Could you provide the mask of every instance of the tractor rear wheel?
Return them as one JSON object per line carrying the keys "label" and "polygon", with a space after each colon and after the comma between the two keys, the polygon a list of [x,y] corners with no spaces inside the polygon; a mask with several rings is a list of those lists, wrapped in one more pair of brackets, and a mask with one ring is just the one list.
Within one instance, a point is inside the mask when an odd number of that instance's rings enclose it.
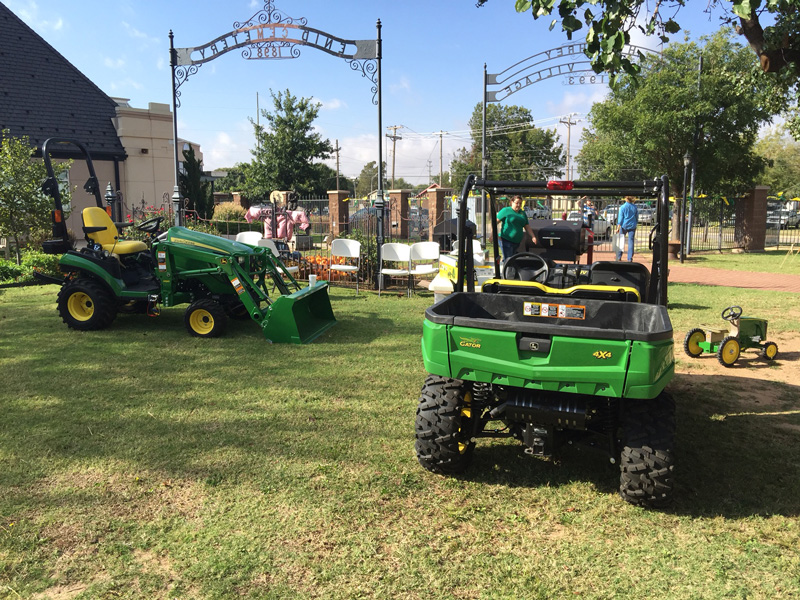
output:
{"label": "tractor rear wheel", "polygon": [[621,430],[620,483],[619,492],[623,499],[631,504],[656,508],[664,506],[671,501],[674,482],[675,402],[669,393],[663,392],[653,400],[628,400]]}
{"label": "tractor rear wheel", "polygon": [[687,355],[693,358],[700,356],[703,352],[703,350],[699,345],[700,342],[704,342],[706,339],[706,335],[704,330],[700,328],[696,328],[689,331],[686,336],[684,342],[684,349]]}
{"label": "tractor rear wheel", "polygon": [[67,326],[74,329],[87,331],[104,329],[112,323],[116,316],[117,301],[112,294],[101,282],[86,278],[79,278],[65,282],[62,286],[57,298],[58,311],[62,319]]}
{"label": "tractor rear wheel", "polygon": [[471,438],[472,433],[473,417],[471,403],[472,395],[467,383],[460,380],[429,375],[422,388],[416,415],[415,431],[416,437],[415,448],[418,460],[423,467],[432,472],[442,474],[457,474],[466,470],[471,461],[475,443]]}
{"label": "tractor rear wheel", "polygon": [[741,349],[738,340],[735,336],[727,336],[720,343],[717,354],[718,360],[724,367],[732,367],[739,358]]}
{"label": "tractor rear wheel", "polygon": [[210,299],[202,299],[194,302],[187,308],[184,319],[187,330],[193,336],[206,338],[217,337],[223,334],[226,328],[227,322],[227,318],[224,310],[218,302]]}

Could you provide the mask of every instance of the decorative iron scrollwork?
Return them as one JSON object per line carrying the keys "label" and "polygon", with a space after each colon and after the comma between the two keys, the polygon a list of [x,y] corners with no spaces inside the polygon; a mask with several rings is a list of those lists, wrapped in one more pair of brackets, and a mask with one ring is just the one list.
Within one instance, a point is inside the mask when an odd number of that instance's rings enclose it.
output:
{"label": "decorative iron scrollwork", "polygon": [[373,94],[372,101],[373,105],[378,105],[377,95],[378,91],[377,70],[377,59],[355,59],[351,60],[345,60],[353,71],[360,71],[363,77],[367,78],[372,84],[371,90]]}
{"label": "decorative iron scrollwork", "polygon": [[234,22],[233,27],[236,29],[258,25],[273,24],[292,24],[304,26],[308,24],[306,18],[295,19],[287,16],[273,6],[273,0],[267,0],[264,5],[264,9],[255,14],[248,20],[244,22]]}

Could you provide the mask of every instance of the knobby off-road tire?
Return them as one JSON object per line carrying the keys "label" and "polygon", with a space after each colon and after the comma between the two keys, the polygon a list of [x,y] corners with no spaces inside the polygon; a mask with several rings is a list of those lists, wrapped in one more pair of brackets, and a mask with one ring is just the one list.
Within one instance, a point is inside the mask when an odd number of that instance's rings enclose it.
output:
{"label": "knobby off-road tire", "polygon": [[117,300],[113,295],[102,283],[86,278],[80,278],[66,281],[60,289],[57,299],[57,305],[59,313],[64,323],[71,328],[84,331],[99,330],[108,327],[115,319],[117,312]]}
{"label": "knobby off-road tire", "polygon": [[227,325],[227,317],[223,308],[218,302],[210,299],[202,299],[194,302],[186,309],[184,322],[188,332],[193,336],[207,338],[217,337],[223,334]]}
{"label": "knobby off-road tire", "polygon": [[423,467],[432,472],[442,474],[455,474],[463,472],[470,465],[475,444],[470,438],[472,429],[471,396],[468,384],[459,380],[429,375],[422,388],[417,409],[415,426],[416,436],[415,448],[418,460]]}
{"label": "knobby off-road tire", "polygon": [[767,360],[771,361],[777,356],[778,350],[777,344],[773,342],[766,342],[761,352],[761,356]]}
{"label": "knobby off-road tire", "polygon": [[625,501],[635,505],[657,508],[665,506],[671,501],[674,483],[674,473],[675,404],[672,396],[663,391],[658,397],[652,400],[628,400],[621,433],[622,448],[620,464],[620,494]]}

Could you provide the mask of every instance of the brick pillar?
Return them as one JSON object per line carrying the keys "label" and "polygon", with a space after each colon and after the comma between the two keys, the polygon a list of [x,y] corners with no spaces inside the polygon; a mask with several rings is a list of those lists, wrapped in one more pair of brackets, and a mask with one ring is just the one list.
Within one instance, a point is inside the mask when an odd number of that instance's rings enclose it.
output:
{"label": "brick pillar", "polygon": [[446,219],[452,218],[449,212],[445,213],[445,199],[452,194],[452,189],[443,188],[428,190],[426,203],[429,211],[429,220],[428,237],[429,241],[439,241],[434,239],[433,234],[434,228]]}
{"label": "brick pillar", "polygon": [[390,204],[390,217],[392,224],[397,223],[397,227],[392,229],[392,236],[400,239],[407,240],[409,236],[409,202],[410,190],[389,190]]}
{"label": "brick pillar", "polygon": [[768,186],[756,186],[747,196],[736,204],[736,241],[745,251],[763,251],[765,247],[767,207],[767,195],[769,190]]}
{"label": "brick pillar", "polygon": [[349,202],[345,201],[350,197],[350,192],[346,190],[335,190],[327,192],[329,200],[329,221],[330,231],[333,237],[336,238],[349,232]]}

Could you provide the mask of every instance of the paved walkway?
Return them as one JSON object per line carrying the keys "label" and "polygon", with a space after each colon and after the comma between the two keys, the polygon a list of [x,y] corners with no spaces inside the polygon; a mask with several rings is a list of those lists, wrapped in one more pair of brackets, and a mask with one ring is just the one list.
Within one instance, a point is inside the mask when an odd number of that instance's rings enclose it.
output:
{"label": "paved walkway", "polygon": [[[776,291],[800,293],[800,275],[767,273],[744,271],[734,271],[692,266],[675,261],[669,261],[669,282],[702,284]],[[613,253],[596,252],[592,260],[614,260]],[[634,257],[634,259],[650,267],[650,257]]]}

